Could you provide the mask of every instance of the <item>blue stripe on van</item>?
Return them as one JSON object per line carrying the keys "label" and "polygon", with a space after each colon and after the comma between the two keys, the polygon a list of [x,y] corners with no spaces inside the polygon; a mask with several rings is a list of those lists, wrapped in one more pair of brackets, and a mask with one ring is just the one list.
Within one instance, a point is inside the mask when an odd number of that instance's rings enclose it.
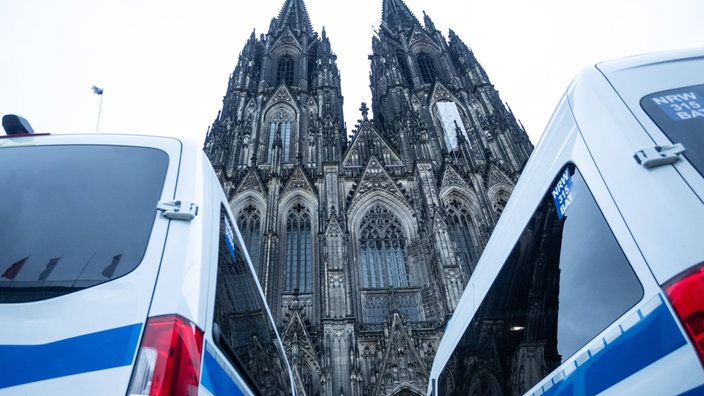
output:
{"label": "blue stripe on van", "polygon": [[244,395],[242,391],[231,378],[224,369],[218,362],[206,346],[203,362],[201,385],[203,386],[214,395],[231,395],[235,396]]}
{"label": "blue stripe on van", "polygon": [[597,394],[616,384],[682,346],[687,342],[666,304],[661,304],[658,308],[603,349],[580,366],[566,378],[544,392],[543,396],[570,395],[576,396]]}
{"label": "blue stripe on van", "polygon": [[681,394],[678,396],[699,396],[704,395],[704,385],[701,385]]}
{"label": "blue stripe on van", "polygon": [[10,387],[27,383],[100,370],[131,365],[139,340],[142,323],[125,326],[39,345],[0,345],[0,388]]}

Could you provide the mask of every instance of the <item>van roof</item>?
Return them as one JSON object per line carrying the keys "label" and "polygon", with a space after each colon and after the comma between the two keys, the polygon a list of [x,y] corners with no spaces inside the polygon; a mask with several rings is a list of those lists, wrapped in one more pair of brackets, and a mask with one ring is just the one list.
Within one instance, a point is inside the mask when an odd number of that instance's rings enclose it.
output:
{"label": "van roof", "polygon": [[697,48],[693,49],[684,49],[653,53],[641,54],[614,60],[610,60],[597,63],[596,66],[601,72],[608,76],[610,73],[637,68],[641,68],[656,64],[680,62],[684,60],[704,58],[704,48]]}

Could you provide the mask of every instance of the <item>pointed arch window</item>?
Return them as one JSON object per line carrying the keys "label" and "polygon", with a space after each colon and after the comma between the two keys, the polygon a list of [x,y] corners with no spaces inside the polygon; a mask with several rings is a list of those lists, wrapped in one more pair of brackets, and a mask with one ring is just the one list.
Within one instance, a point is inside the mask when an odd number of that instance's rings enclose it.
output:
{"label": "pointed arch window", "polygon": [[406,57],[404,53],[402,52],[397,52],[396,55],[396,62],[398,66],[398,70],[405,81],[406,82],[410,82],[411,80],[411,76],[409,72],[409,69],[406,62]]}
{"label": "pointed arch window", "polygon": [[452,197],[445,207],[448,214],[450,233],[456,245],[458,255],[459,255],[462,267],[466,274],[471,274],[478,258],[477,252],[477,248],[471,234],[473,227],[470,211],[465,203],[456,197]]}
{"label": "pointed arch window", "polygon": [[284,287],[286,292],[291,292],[310,293],[312,289],[312,229],[310,212],[306,207],[299,203],[289,210],[286,222],[286,231],[285,262]]}
{"label": "pointed arch window", "polygon": [[406,239],[398,218],[386,208],[380,205],[376,205],[363,217],[360,228],[360,250],[362,273],[362,284],[364,288],[385,288],[391,286],[399,288],[409,287],[411,283],[405,255]]}
{"label": "pointed arch window", "polygon": [[274,122],[271,122],[270,124],[268,140],[267,151],[267,162],[271,163],[273,158],[273,153],[274,143],[276,139],[276,138],[278,123]]}
{"label": "pointed arch window", "polygon": [[281,127],[282,143],[282,161],[287,163],[290,159],[290,152],[291,130],[291,124],[290,120],[285,120],[280,123]]}
{"label": "pointed arch window", "polygon": [[436,79],[436,73],[434,65],[433,60],[428,54],[422,53],[417,56],[417,62],[419,67],[420,77],[423,84],[432,84]]}
{"label": "pointed arch window", "polygon": [[280,59],[277,66],[277,85],[283,82],[288,86],[292,86],[294,78],[294,59],[290,56],[286,55],[281,58]]}
{"label": "pointed arch window", "polygon": [[257,269],[258,267],[258,257],[261,238],[261,215],[258,209],[251,203],[241,209],[237,216],[237,223],[252,262]]}
{"label": "pointed arch window", "polygon": [[459,142],[458,141],[458,137],[460,137],[467,140],[467,134],[464,128],[464,124],[460,115],[459,110],[455,102],[449,101],[439,101],[436,105],[436,115],[444,131],[444,138],[447,151],[449,152],[457,150]]}
{"label": "pointed arch window", "polygon": [[281,150],[281,158],[282,162],[290,162],[291,140],[291,116],[285,110],[278,110],[269,121],[269,129],[267,149],[267,162],[273,162],[274,149],[277,145]]}

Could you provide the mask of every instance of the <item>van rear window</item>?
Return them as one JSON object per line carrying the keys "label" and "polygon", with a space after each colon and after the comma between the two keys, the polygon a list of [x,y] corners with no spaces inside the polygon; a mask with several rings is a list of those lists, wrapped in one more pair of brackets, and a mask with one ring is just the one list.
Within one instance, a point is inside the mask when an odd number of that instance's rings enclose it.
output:
{"label": "van rear window", "polygon": [[641,105],[643,109],[672,142],[683,144],[686,150],[684,155],[697,170],[700,174],[704,175],[704,85],[697,85],[650,94],[641,99]]}
{"label": "van rear window", "polygon": [[0,188],[2,192],[0,208],[0,303],[14,303],[44,300],[100,284],[122,276],[134,270],[142,260],[156,215],[156,207],[161,195],[168,164],[168,155],[161,150],[141,147],[98,145],[62,145],[0,148]]}

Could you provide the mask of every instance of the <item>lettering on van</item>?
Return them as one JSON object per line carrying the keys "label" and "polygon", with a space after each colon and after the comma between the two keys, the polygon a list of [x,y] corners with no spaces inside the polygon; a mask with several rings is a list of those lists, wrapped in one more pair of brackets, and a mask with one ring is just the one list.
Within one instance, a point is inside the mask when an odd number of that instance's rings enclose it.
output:
{"label": "lettering on van", "polygon": [[650,98],[657,106],[671,118],[676,121],[689,120],[699,118],[704,118],[704,98],[696,92],[692,91],[683,91],[683,92],[659,96]]}
{"label": "lettering on van", "polygon": [[234,233],[232,227],[232,226],[227,218],[226,218],[224,223],[225,225],[225,241],[229,251],[234,261],[236,259],[235,254],[234,237]]}
{"label": "lettering on van", "polygon": [[552,190],[552,195],[557,211],[558,217],[561,221],[574,199],[575,194],[572,185],[572,181],[569,169],[567,167],[564,172]]}

